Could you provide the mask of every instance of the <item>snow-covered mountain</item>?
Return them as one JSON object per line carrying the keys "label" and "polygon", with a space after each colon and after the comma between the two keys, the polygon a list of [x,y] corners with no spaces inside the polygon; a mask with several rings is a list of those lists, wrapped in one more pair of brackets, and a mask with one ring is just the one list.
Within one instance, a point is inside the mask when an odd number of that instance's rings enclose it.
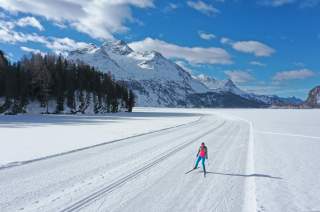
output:
{"label": "snow-covered mountain", "polygon": [[142,106],[181,106],[185,105],[185,100],[187,95],[193,93],[200,93],[207,92],[208,88],[200,82],[192,77],[189,73],[176,64],[162,56],[160,53],[153,51],[140,53],[132,50],[125,42],[116,40],[117,41],[106,41],[99,47],[92,45],[88,47],[80,49],[70,52],[68,58],[77,61],[82,61],[96,67],[100,70],[111,74],[116,80],[123,81],[133,90],[137,96],[137,105]]}
{"label": "snow-covered mountain", "polygon": [[[303,103],[303,101],[302,100],[295,97],[283,98],[285,97],[280,97],[276,95],[262,95],[251,93],[246,92],[242,90],[238,87],[235,84],[231,79],[225,80],[217,80],[211,77],[202,74],[195,77],[197,79],[207,86],[210,90],[211,92],[226,93],[231,93],[240,96],[245,99],[250,100],[256,101],[266,105],[275,105],[279,106],[292,105],[299,105]],[[253,105],[257,105],[256,102],[253,102]]]}
{"label": "snow-covered mountain", "polygon": [[303,100],[293,96],[291,97],[280,97],[276,95],[264,95],[252,94],[253,93],[249,94],[248,98],[252,98],[265,103],[269,105],[280,106],[298,106],[302,104],[303,104]]}
{"label": "snow-covered mountain", "polygon": [[320,108],[320,86],[316,86],[318,87],[313,88],[309,93],[308,97],[306,101],[307,106],[314,108]]}
{"label": "snow-covered mountain", "polygon": [[198,80],[204,84],[210,91],[215,92],[230,92],[234,94],[239,95],[241,96],[246,94],[247,93],[243,91],[237,87],[231,79],[225,80],[217,80],[211,77],[202,74],[194,77],[194,78]]}
{"label": "snow-covered mountain", "polygon": [[104,42],[101,46],[96,46],[92,44],[84,48],[78,49],[69,53],[68,58],[74,61],[83,62],[95,67],[104,72],[109,73],[117,80],[125,83],[129,88],[133,90],[137,97],[136,101],[136,105],[141,106],[167,106],[171,107],[188,106],[213,106],[211,107],[219,106],[223,107],[227,100],[229,101],[231,96],[237,96],[231,105],[232,107],[251,106],[257,107],[271,105],[276,102],[281,100],[281,97],[250,94],[245,92],[237,87],[232,80],[218,80],[204,75],[194,76],[175,63],[165,57],[158,52],[154,51],[142,52],[137,52],[130,48],[124,41],[116,40],[109,40]]}

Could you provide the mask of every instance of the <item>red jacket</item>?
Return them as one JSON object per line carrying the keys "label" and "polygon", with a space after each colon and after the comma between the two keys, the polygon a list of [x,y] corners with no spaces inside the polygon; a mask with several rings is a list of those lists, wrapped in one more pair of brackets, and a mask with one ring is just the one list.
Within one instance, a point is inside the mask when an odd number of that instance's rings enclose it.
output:
{"label": "red jacket", "polygon": [[198,151],[197,156],[199,156],[203,158],[208,158],[208,154],[207,147],[205,146],[200,146],[199,150]]}

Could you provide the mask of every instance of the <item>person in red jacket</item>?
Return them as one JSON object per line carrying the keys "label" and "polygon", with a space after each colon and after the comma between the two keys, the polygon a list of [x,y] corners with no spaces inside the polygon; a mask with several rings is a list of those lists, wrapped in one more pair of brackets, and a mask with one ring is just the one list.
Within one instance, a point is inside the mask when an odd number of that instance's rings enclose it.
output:
{"label": "person in red jacket", "polygon": [[208,159],[208,150],[206,146],[205,147],[205,143],[201,143],[201,145],[198,151],[197,155],[197,159],[194,169],[197,169],[198,167],[199,162],[202,161],[202,165],[204,173],[206,173],[205,162],[206,159]]}

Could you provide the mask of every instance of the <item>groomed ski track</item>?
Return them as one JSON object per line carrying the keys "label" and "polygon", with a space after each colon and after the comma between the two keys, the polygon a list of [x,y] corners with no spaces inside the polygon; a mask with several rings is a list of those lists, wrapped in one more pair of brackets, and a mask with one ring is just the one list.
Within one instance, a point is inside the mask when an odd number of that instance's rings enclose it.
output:
{"label": "groomed ski track", "polygon": [[[244,211],[256,211],[254,188],[254,178],[259,176],[254,176],[253,163],[253,148],[252,125],[244,120],[213,115],[203,115],[200,120],[176,127],[104,144],[89,148],[39,160],[0,170],[0,183],[1,191],[6,194],[0,196],[0,205],[1,211],[121,211],[217,211],[221,212]],[[185,174],[194,164],[197,148],[201,142],[205,142],[209,149],[209,156],[206,179],[204,177],[201,169]]]}

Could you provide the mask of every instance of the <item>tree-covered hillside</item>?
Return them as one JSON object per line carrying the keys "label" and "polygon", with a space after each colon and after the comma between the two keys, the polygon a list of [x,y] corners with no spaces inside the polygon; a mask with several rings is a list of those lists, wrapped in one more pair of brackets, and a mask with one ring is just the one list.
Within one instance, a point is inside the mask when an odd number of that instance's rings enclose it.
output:
{"label": "tree-covered hillside", "polygon": [[11,63],[7,60],[2,51],[0,51],[0,113],[14,114],[21,113],[27,113],[31,107],[39,107],[39,111],[46,113],[99,113],[125,111],[131,112],[134,105],[134,94],[124,84],[114,81],[110,75],[98,71],[94,68],[86,64],[76,64],[61,57],[63,56],[34,54],[24,58],[17,62]]}

